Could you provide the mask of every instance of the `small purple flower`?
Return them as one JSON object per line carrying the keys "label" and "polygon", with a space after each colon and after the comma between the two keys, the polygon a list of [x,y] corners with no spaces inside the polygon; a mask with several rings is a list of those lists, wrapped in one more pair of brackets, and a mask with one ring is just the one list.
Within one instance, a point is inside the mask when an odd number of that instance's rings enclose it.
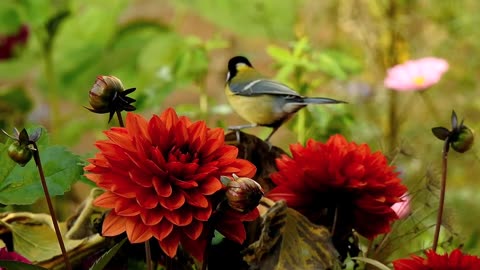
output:
{"label": "small purple flower", "polygon": [[388,69],[387,76],[384,81],[384,87],[399,91],[413,91],[426,89],[437,83],[441,78],[444,73],[448,70],[449,66],[448,62],[444,59],[432,57],[428,57],[415,60],[411,60]]}

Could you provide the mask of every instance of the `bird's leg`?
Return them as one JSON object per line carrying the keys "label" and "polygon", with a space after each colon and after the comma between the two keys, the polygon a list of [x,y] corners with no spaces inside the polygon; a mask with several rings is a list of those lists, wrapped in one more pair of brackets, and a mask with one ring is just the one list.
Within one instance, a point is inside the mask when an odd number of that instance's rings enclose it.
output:
{"label": "bird's leg", "polygon": [[276,126],[278,127],[273,127],[272,131],[265,140],[265,142],[269,143],[270,145],[270,142],[269,141],[273,134],[277,131],[280,126]]}
{"label": "bird's leg", "polygon": [[253,123],[253,124],[240,125],[236,126],[230,126],[229,125],[228,130],[235,131],[236,133],[236,138],[238,143],[240,143],[240,130],[247,128],[250,128],[257,127],[257,124]]}

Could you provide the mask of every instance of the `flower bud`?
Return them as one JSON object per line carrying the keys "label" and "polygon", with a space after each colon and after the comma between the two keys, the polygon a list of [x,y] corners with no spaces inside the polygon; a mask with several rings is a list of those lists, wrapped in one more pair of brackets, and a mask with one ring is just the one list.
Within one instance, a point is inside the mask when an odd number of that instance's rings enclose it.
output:
{"label": "flower bud", "polygon": [[472,130],[466,126],[462,125],[461,125],[456,135],[452,140],[451,145],[454,150],[460,153],[463,153],[467,151],[473,146],[474,140],[474,134]]}
{"label": "flower bud", "polygon": [[18,164],[23,167],[24,166],[30,161],[33,155],[32,151],[28,146],[28,145],[23,144],[18,141],[13,141],[8,148],[7,152],[10,158]]}
{"label": "flower bud", "polygon": [[233,209],[240,212],[249,212],[257,207],[258,204],[264,193],[262,187],[255,181],[249,178],[241,177],[229,182],[227,186],[227,190],[226,194],[228,205]]}
{"label": "flower bud", "polygon": [[114,76],[98,76],[96,81],[94,85],[89,92],[89,102],[92,107],[95,111],[102,112],[108,112],[112,101],[114,100],[118,93],[123,91],[124,89],[122,82],[118,78]]}

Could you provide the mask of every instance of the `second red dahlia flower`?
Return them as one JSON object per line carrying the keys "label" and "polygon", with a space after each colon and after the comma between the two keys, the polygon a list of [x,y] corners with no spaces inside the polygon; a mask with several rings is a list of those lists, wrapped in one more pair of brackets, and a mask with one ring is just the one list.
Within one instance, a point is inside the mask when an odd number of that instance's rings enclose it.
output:
{"label": "second red dahlia flower", "polygon": [[426,258],[420,257],[415,255],[410,258],[400,259],[393,261],[393,265],[395,270],[475,270],[480,269],[480,257],[464,254],[458,249],[456,249],[449,254],[440,255],[432,250],[425,251]]}
{"label": "second red dahlia flower", "polygon": [[[115,127],[105,132],[109,140],[97,141],[96,146],[100,150],[85,168],[88,178],[107,191],[95,200],[94,205],[111,209],[103,223],[103,236],[114,236],[126,232],[130,242],[137,243],[147,241],[153,237],[157,239],[163,251],[172,258],[180,245],[198,259],[202,260],[208,233],[206,232],[207,222],[216,211],[219,200],[217,192],[225,189],[220,180],[220,176],[230,176],[234,174],[246,177],[253,177],[257,169],[250,162],[237,158],[238,148],[224,144],[224,134],[222,129],[209,129],[203,121],[192,122],[185,117],[178,117],[173,109],[168,109],[160,115],[155,115],[148,121],[137,114],[127,113],[125,129]],[[215,223],[215,228],[228,238],[241,243],[245,240],[245,231],[242,221],[255,219],[258,215],[258,210],[243,214],[231,213],[227,210]]]}
{"label": "second red dahlia flower", "polygon": [[352,142],[347,142],[345,138],[340,135],[334,135],[325,143],[318,142],[310,139],[304,148],[300,143],[291,145],[292,158],[285,155],[277,160],[278,172],[272,174],[271,179],[277,186],[266,195],[275,200],[286,199],[288,206],[299,211],[315,223],[332,227],[334,218],[337,223],[345,224],[367,238],[372,238],[379,234],[389,232],[391,222],[399,218],[391,206],[397,202],[401,201],[401,197],[407,190],[399,178],[393,167],[389,166],[384,155],[379,152],[372,153],[366,144],[358,145]]}

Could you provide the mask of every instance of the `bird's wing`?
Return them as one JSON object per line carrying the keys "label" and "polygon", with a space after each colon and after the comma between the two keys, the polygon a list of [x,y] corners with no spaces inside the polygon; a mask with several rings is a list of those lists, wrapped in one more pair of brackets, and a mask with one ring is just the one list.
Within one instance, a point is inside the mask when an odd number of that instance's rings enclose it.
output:
{"label": "bird's wing", "polygon": [[259,79],[246,83],[240,83],[230,84],[230,88],[236,95],[249,96],[268,94],[271,95],[276,95],[291,96],[298,97],[299,94],[287,86],[283,84],[270,80],[263,79]]}

